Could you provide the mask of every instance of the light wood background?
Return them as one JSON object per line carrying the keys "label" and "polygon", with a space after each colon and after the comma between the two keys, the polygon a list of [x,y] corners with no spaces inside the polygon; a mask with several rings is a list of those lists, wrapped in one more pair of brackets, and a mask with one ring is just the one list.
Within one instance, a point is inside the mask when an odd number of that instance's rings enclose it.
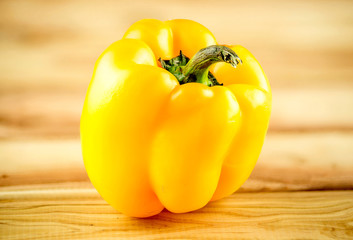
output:
{"label": "light wood background", "polygon": [[[168,239],[201,239],[353,239],[353,1],[207,1],[87,1],[1,0],[0,5],[0,239],[108,239],[125,238]],[[79,120],[85,94],[97,56],[111,43],[121,38],[125,30],[134,22],[143,18],[163,19],[186,18],[200,22],[212,31],[220,43],[244,45],[256,56],[270,79],[273,91],[273,110],[269,132],[258,163],[250,178],[238,192],[227,198],[210,204],[201,210],[186,214],[174,214],[164,211],[159,215],[148,219],[135,219],[121,215],[104,202],[89,182],[83,166],[79,138]]]}

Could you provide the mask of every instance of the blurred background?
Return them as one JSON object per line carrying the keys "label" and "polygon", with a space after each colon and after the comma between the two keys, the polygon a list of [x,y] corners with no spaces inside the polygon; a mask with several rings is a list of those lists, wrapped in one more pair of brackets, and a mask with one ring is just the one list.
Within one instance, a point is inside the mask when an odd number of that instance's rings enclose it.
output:
{"label": "blurred background", "polygon": [[183,18],[195,20],[210,29],[220,44],[240,44],[249,49],[260,62],[270,81],[273,92],[273,109],[269,131],[260,159],[251,178],[240,191],[267,191],[327,189],[353,189],[353,1],[319,1],[315,0],[291,1],[185,1],[87,1],[79,0],[55,1],[33,0],[0,0],[0,186],[6,186],[35,183],[47,183],[88,182],[82,161],[79,138],[79,121],[85,95],[96,60],[103,50],[113,42],[120,39],[131,24],[146,17],[164,20]]}

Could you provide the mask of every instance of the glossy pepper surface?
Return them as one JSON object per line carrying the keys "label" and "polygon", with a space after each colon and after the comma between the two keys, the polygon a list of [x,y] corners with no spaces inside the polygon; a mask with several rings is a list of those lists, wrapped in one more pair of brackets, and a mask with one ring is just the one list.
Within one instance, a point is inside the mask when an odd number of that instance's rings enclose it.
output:
{"label": "glossy pepper surface", "polygon": [[[253,169],[259,156],[267,130],[271,109],[271,91],[269,83],[260,65],[251,53],[242,46],[232,45],[226,47],[218,45],[215,38],[210,31],[200,24],[190,20],[178,20],[162,21],[151,19],[147,19],[136,22],[128,29],[122,39],[109,46],[97,60],[86,97],[81,118],[81,138],[84,163],[91,181],[103,198],[117,210],[127,215],[137,217],[148,217],[159,213],[165,208],[174,213],[182,213],[199,209],[206,205],[209,201],[220,199],[233,193],[244,183]],[[174,73],[165,69],[165,65],[180,56],[189,59],[189,65],[174,68]],[[182,72],[180,80],[175,71]],[[210,81],[211,76],[217,83]]]}

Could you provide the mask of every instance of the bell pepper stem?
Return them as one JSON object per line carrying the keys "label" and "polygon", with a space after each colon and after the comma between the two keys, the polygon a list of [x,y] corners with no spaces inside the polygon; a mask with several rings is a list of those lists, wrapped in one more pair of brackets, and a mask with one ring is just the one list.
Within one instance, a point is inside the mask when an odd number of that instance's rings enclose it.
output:
{"label": "bell pepper stem", "polygon": [[183,77],[181,80],[182,84],[190,82],[196,82],[204,84],[208,86],[213,86],[216,84],[209,79],[209,71],[212,64],[219,62],[225,62],[230,64],[235,67],[242,62],[236,53],[231,49],[225,46],[215,45],[210,46],[202,49],[195,54],[186,65],[183,69],[182,73]]}

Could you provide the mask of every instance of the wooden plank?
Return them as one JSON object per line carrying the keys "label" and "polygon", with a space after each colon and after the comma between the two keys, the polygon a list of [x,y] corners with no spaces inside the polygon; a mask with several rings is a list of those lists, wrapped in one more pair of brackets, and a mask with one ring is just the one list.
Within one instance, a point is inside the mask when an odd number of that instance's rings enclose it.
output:
{"label": "wooden plank", "polygon": [[353,130],[353,87],[344,89],[333,85],[331,88],[322,88],[318,87],[315,89],[306,88],[293,90],[294,89],[282,89],[277,91],[273,90],[273,105],[269,131],[297,131],[340,130]]}
{"label": "wooden plank", "polygon": [[[353,189],[353,132],[334,132],[322,133],[270,133],[267,137],[259,160],[250,178],[239,191],[251,192],[266,191],[289,191],[327,189]],[[0,152],[2,156],[0,160],[0,186],[6,186],[38,184],[49,184],[67,182],[77,182],[88,181],[82,159],[80,143],[78,139],[64,140],[24,140],[0,141]]]}
{"label": "wooden plank", "polygon": [[[153,239],[181,238],[236,239],[353,239],[353,131],[353,62],[352,1],[344,0],[318,2],[314,0],[252,2],[212,1],[204,2],[183,0],[171,2],[159,0],[148,4],[148,12],[144,0],[125,2],[117,1],[101,4],[79,0],[65,1],[51,1],[1,0],[0,8],[0,139],[0,239],[114,239],[118,238]],[[129,218],[116,212],[102,200],[88,180],[82,161],[79,139],[79,120],[86,88],[91,77],[95,60],[108,45],[120,38],[129,25],[142,18],[155,18],[163,20],[178,18],[191,18],[207,26],[215,35],[220,43],[244,45],[259,59],[273,87],[273,111],[269,134],[258,163],[250,178],[236,194],[193,213],[177,215],[164,211],[158,216],[145,220]],[[210,13],[216,13],[214,18],[209,17]],[[337,191],[312,191],[329,189]]]}
{"label": "wooden plank", "polygon": [[[41,137],[79,137],[79,122],[85,96],[85,92],[59,92],[55,93],[47,92],[21,92],[17,93],[0,94],[0,139],[36,138]],[[353,87],[352,88],[314,89],[289,90],[284,89],[273,92],[273,107],[269,131],[290,131],[349,130],[353,130]]]}
{"label": "wooden plank", "polygon": [[211,203],[200,210],[186,214],[175,214],[165,211],[158,215],[147,219],[141,219],[131,218],[118,213],[103,200],[94,189],[80,188],[76,189],[47,189],[19,191],[15,190],[0,191],[0,234],[3,239],[29,239],[114,239],[118,238],[131,239],[195,239],[336,239],[353,239],[353,191],[340,191],[261,193],[243,193],[235,194],[225,199]]}
{"label": "wooden plank", "polygon": [[[92,74],[94,62],[102,51],[111,43],[121,38],[124,32],[133,22],[142,18],[157,18],[163,20],[175,18],[191,18],[204,24],[212,30],[221,43],[230,43],[241,44],[249,48],[261,62],[270,80],[273,90],[273,110],[270,131],[288,131],[299,130],[304,131],[328,129],[353,130],[353,75],[352,62],[353,56],[352,1],[341,0],[333,2],[302,1],[257,1],[253,4],[227,1],[223,3],[210,1],[207,6],[199,2],[182,0],[177,2],[159,1],[150,4],[149,11],[136,10],[136,6],[144,6],[143,1],[121,3],[117,1],[106,4],[88,3],[77,0],[64,2],[30,1],[21,0],[17,1],[3,0],[0,4],[0,51],[2,55],[0,61],[0,138],[47,137],[79,137],[78,126],[85,93]],[[219,14],[214,18],[209,18],[210,9]],[[95,9],[96,17],[92,18],[91,9]],[[233,19],[235,11],[238,18]],[[155,10],[163,7],[163,11]],[[195,12],[194,9],[204,10]],[[82,3],[85,7],[79,7]]]}
{"label": "wooden plank", "polygon": [[353,139],[352,132],[334,132],[330,132],[278,133],[268,134],[259,160],[248,182],[243,185],[243,190],[262,191],[284,191],[322,189],[353,189]]}
{"label": "wooden plank", "polygon": [[[1,51],[0,68],[1,73],[0,90],[5,91],[13,91],[33,89],[62,90],[85,89],[93,71],[94,62],[102,51],[111,43],[121,38],[126,29],[135,21],[145,18],[155,18],[163,20],[178,18],[194,19],[208,27],[214,34],[220,43],[231,44],[240,44],[249,48],[261,62],[270,78],[274,88],[281,87],[309,87],[342,85],[346,87],[352,86],[353,34],[352,30],[353,16],[351,12],[353,4],[350,0],[328,1],[303,0],[295,1],[256,1],[251,3],[234,1],[201,2],[184,0],[171,2],[158,0],[149,4],[147,11],[143,0],[130,2],[112,1],[107,4],[100,4],[78,0],[61,2],[55,1],[23,1],[2,0],[0,8]],[[216,15],[212,18],[208,17],[211,12]],[[95,15],[91,17],[93,8]]]}

